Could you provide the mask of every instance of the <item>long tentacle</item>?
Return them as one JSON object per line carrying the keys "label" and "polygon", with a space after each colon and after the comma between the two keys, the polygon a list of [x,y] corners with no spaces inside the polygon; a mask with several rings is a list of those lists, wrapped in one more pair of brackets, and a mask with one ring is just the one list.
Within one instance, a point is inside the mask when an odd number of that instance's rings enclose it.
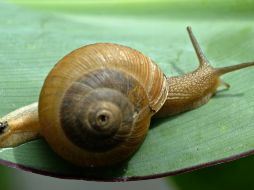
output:
{"label": "long tentacle", "polygon": [[189,36],[191,40],[193,46],[195,50],[197,56],[199,60],[200,66],[207,65],[209,62],[205,55],[204,54],[195,36],[194,35],[190,26],[188,26],[187,29]]}
{"label": "long tentacle", "polygon": [[247,63],[243,63],[230,66],[218,68],[215,68],[215,69],[217,73],[217,74],[221,75],[231,72],[241,69],[252,66],[254,66],[254,62],[245,62]]}

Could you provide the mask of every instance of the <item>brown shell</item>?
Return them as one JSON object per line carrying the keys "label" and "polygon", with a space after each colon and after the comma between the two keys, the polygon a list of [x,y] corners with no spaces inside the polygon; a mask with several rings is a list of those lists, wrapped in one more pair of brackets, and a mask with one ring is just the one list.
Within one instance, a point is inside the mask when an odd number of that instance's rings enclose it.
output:
{"label": "brown shell", "polygon": [[[39,106],[39,119],[42,126],[41,133],[52,148],[57,153],[65,159],[77,165],[86,166],[102,166],[115,164],[124,160],[134,153],[143,141],[149,127],[151,116],[161,108],[166,99],[168,90],[166,78],[157,65],[152,62],[150,58],[133,49],[119,45],[107,43],[99,43],[82,47],[70,53],[57,63],[46,79],[40,95]],[[97,121],[97,115],[102,112],[108,114],[112,125],[104,127],[98,127],[98,123],[105,121],[103,120]]]}

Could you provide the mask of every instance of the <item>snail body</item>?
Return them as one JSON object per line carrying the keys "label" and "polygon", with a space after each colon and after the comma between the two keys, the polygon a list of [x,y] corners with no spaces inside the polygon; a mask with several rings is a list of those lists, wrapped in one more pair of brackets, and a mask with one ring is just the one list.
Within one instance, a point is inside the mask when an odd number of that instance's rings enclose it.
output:
{"label": "snail body", "polygon": [[147,133],[152,117],[163,117],[173,115],[196,108],[206,103],[216,92],[219,85],[224,85],[229,89],[229,85],[221,80],[219,76],[229,72],[254,65],[253,62],[220,68],[213,68],[203,54],[189,26],[188,31],[200,63],[199,67],[194,71],[181,76],[167,78],[159,68],[152,60],[136,50],[120,45],[108,43],[99,43],[86,46],[73,51],[58,62],[51,71],[44,82],[40,95],[39,102],[19,109],[1,118],[0,127],[0,147],[12,147],[39,137],[43,137],[56,153],[65,159],[79,166],[96,167],[114,165],[127,159],[137,150],[142,143]]}

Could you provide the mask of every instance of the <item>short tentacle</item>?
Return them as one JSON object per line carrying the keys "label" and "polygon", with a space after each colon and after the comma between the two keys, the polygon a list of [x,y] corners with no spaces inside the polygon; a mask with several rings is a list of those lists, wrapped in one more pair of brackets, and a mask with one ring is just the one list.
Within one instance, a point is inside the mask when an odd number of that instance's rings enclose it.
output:
{"label": "short tentacle", "polygon": [[227,90],[230,88],[230,84],[229,84],[226,82],[220,79],[220,85],[222,85],[226,88],[224,89]]}

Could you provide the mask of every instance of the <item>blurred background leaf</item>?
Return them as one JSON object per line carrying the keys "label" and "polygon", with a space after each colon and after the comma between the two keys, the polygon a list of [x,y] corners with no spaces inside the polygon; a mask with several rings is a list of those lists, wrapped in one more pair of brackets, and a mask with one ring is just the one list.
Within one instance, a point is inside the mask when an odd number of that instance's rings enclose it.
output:
{"label": "blurred background leaf", "polygon": [[9,190],[12,189],[13,185],[12,187],[12,182],[14,181],[11,181],[12,177],[9,169],[5,166],[0,165],[0,188],[5,190]]}
{"label": "blurred background leaf", "polygon": [[[57,60],[70,51],[85,44],[105,41],[123,44],[137,49],[154,59],[166,74],[171,76],[192,70],[197,66],[197,61],[185,30],[187,25],[191,25],[204,50],[214,66],[228,65],[240,62],[253,60],[254,39],[253,14],[254,3],[250,1],[203,1],[199,0],[187,1],[67,1],[45,1],[11,0],[19,6],[6,3],[1,3],[0,21],[1,25],[1,60],[0,90],[2,103],[0,113],[2,115],[12,110],[37,100],[42,83],[47,73]],[[248,69],[223,77],[233,85],[230,91],[221,93],[205,106],[199,109],[172,118],[154,121],[151,129],[145,142],[138,153],[127,163],[115,170],[109,170],[98,174],[104,177],[120,177],[145,176],[178,172],[207,163],[225,161],[224,158],[233,159],[236,155],[253,150],[254,146],[253,139],[254,134],[253,127],[254,87],[249,85],[248,81],[254,81],[253,69]],[[0,158],[42,171],[46,171],[64,175],[81,175],[75,169],[54,155],[43,141],[35,141],[13,149],[5,149],[0,152]],[[34,155],[29,158],[23,156],[24,154]],[[82,175],[89,175],[85,171]]]}
{"label": "blurred background leaf", "polygon": [[170,184],[172,184],[172,180],[180,190],[216,190],[231,190],[244,189],[249,190],[254,189],[253,178],[254,164],[254,157],[250,156],[233,162],[219,165],[208,168],[203,169],[189,173],[183,174],[177,176],[173,176],[169,178]]}
{"label": "blurred background leaf", "polygon": [[129,17],[136,16],[148,18],[154,18],[179,19],[193,18],[201,20],[209,18],[216,18],[221,20],[226,18],[231,19],[233,18],[244,19],[244,20],[249,19],[248,16],[253,17],[253,10],[254,6],[252,2],[247,0],[242,1],[236,0],[223,0],[225,1],[215,0],[211,1],[205,0],[135,0],[75,0],[71,1],[65,0],[46,0],[42,1],[36,0],[9,0],[15,3],[21,5],[37,9],[38,10],[43,10],[55,12],[61,12],[78,14],[103,15],[121,16]]}

